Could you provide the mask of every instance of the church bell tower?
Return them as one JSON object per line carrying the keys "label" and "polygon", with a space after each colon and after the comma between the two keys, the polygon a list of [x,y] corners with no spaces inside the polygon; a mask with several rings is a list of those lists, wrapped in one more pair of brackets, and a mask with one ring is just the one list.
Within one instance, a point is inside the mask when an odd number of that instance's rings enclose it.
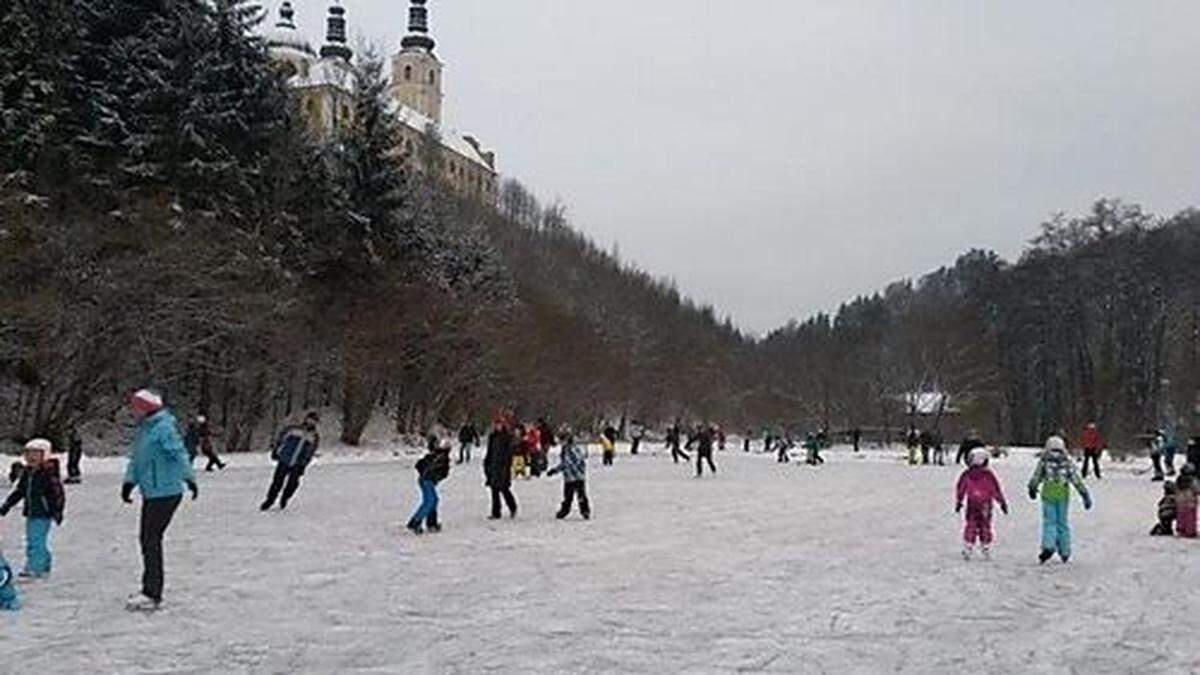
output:
{"label": "church bell tower", "polygon": [[442,64],[434,54],[435,40],[429,35],[427,0],[410,0],[408,32],[401,41],[401,50],[392,57],[391,93],[396,101],[424,115],[440,126],[442,115]]}

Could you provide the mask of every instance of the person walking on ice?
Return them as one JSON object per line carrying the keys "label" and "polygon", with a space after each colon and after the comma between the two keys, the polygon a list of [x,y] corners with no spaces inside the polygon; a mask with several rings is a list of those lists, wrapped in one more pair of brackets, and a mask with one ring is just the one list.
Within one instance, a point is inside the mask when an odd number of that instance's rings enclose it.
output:
{"label": "person walking on ice", "polygon": [[1042,504],[1042,530],[1039,560],[1043,564],[1057,553],[1065,564],[1069,559],[1071,554],[1071,532],[1069,522],[1070,491],[1072,486],[1078,492],[1086,509],[1090,510],[1092,506],[1091,496],[1067,453],[1066,443],[1062,437],[1056,435],[1049,437],[1028,485],[1029,497],[1035,501],[1040,495]]}
{"label": "person walking on ice", "polygon": [[511,489],[513,475],[512,470],[514,448],[519,441],[512,434],[508,417],[501,413],[494,421],[493,429],[488,438],[484,464],[485,484],[489,488],[491,496],[491,506],[490,519],[499,519],[501,515],[501,498],[507,506],[511,517],[516,518],[518,506]]}
{"label": "person walking on ice", "polygon": [[319,445],[319,435],[317,429],[319,418],[316,412],[309,412],[301,424],[288,426],[281,432],[270,455],[277,463],[265,500],[260,506],[260,511],[267,511],[272,508],[278,495],[281,510],[285,509],[300,485],[300,481],[313,458]]}
{"label": "person walking on ice", "polygon": [[999,504],[1001,511],[1007,515],[1008,506],[999,482],[995,475],[988,466],[990,453],[984,448],[976,448],[970,452],[968,459],[968,468],[961,474],[956,486],[956,513],[962,513],[965,499],[966,512],[963,535],[964,545],[962,553],[964,559],[970,560],[976,541],[980,544],[982,554],[985,560],[990,559],[991,545],[993,541],[992,514],[993,502]]}
{"label": "person walking on ice", "polygon": [[415,534],[420,535],[424,533],[423,525],[431,532],[441,532],[441,527],[438,517],[439,498],[436,485],[448,477],[450,470],[450,461],[451,443],[449,439],[441,439],[431,450],[416,463],[415,468],[418,474],[418,483],[421,494],[421,501],[417,509],[407,524],[407,528]]}
{"label": "person walking on ice", "polygon": [[26,557],[25,566],[18,576],[24,579],[42,579],[51,575],[52,557],[48,542],[52,524],[61,524],[63,520],[65,497],[57,460],[47,457],[52,450],[52,443],[45,439],[38,438],[30,441],[24,447],[25,468],[10,495],[0,506],[0,516],[5,516],[14,507],[23,502],[22,513],[26,520]]}
{"label": "person walking on ice", "polygon": [[187,453],[179,433],[176,418],[164,407],[161,396],[144,388],[131,396],[130,405],[138,424],[130,451],[121,494],[122,500],[129,505],[133,502],[132,494],[135,489],[141,493],[140,542],[143,561],[142,591],[127,598],[126,608],[132,611],[155,611],[162,603],[164,586],[163,537],[181,501],[184,487],[188,488],[194,500],[198,498],[198,489]]}
{"label": "person walking on ice", "polygon": [[564,495],[562,504],[556,515],[557,519],[562,520],[570,514],[573,501],[578,500],[580,513],[585,520],[590,519],[591,511],[586,489],[586,449],[576,443],[573,433],[568,428],[560,434],[562,447],[559,464],[548,471],[547,475],[552,476],[561,472],[564,480]]}

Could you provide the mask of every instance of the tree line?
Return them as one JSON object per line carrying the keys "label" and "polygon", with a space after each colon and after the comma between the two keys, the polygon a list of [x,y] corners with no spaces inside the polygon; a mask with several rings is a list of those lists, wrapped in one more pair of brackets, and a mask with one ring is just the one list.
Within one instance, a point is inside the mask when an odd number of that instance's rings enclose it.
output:
{"label": "tree line", "polygon": [[1200,218],[1193,210],[1163,220],[1107,199],[1083,217],[1054,217],[1015,265],[988,252],[971,251],[952,266],[755,339],[681,293],[670,280],[657,278],[605,252],[573,226],[562,204],[543,205],[517,180],[504,181],[495,205],[460,198],[438,179],[434,135],[420,152],[426,170],[413,172],[397,153],[398,124],[389,113],[382,59],[369,52],[354,61],[353,121],[330,137],[314,137],[255,31],[262,9],[241,0],[11,0],[0,15],[0,362],[0,437],[62,436],[81,425],[113,425],[126,393],[144,385],[159,388],[178,410],[205,413],[223,432],[226,451],[255,450],[280,420],[314,407],[336,414],[342,442],[357,445],[372,422],[405,434],[485,416],[501,406],[566,422],[708,420],[738,429],[774,425],[899,428],[907,423],[896,401],[915,391],[948,391],[961,413],[997,439],[1032,442],[1049,430],[1092,419],[1128,435],[1192,412],[1200,382],[1197,366]]}

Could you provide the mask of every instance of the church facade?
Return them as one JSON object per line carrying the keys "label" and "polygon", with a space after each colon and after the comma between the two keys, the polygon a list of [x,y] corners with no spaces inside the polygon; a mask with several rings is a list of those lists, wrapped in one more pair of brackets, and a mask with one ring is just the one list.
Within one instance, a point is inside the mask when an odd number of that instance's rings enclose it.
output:
{"label": "church facade", "polygon": [[[399,124],[400,134],[397,150],[409,170],[418,173],[433,170],[459,195],[494,204],[497,192],[496,156],[475,138],[443,126],[443,65],[435,52],[436,44],[429,30],[427,0],[410,0],[408,33],[401,39],[399,51],[392,55],[389,87],[390,107]],[[302,112],[311,132],[326,138],[352,119],[353,54],[347,44],[345,9],[335,0],[328,8],[326,40],[317,51],[298,30],[293,2],[286,0],[279,6],[277,22],[264,35],[271,60],[286,72],[289,86],[296,92]],[[436,141],[432,158],[426,151],[431,141]]]}

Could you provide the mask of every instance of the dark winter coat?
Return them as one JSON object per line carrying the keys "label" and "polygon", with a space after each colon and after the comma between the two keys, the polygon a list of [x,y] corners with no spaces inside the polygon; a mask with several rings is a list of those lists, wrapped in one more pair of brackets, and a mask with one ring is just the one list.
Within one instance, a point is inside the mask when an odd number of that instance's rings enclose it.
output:
{"label": "dark winter coat", "polygon": [[436,485],[448,477],[450,469],[450,462],[449,453],[442,451],[436,451],[428,453],[424,456],[416,463],[415,468],[418,473],[421,480],[426,480],[430,481]]}
{"label": "dark winter coat", "polygon": [[190,457],[195,457],[199,449],[208,439],[210,435],[209,423],[205,422],[203,424],[193,421],[186,427],[184,438],[184,444]]}
{"label": "dark winter coat", "polygon": [[316,430],[310,430],[301,425],[293,425],[285,428],[279,436],[271,455],[278,463],[288,467],[304,470],[312,460],[319,445],[319,436]]}
{"label": "dark winter coat", "polygon": [[548,453],[549,449],[554,446],[556,441],[554,433],[550,426],[547,422],[543,421],[538,424],[539,440],[541,447],[541,451]]}
{"label": "dark winter coat", "polygon": [[1160,500],[1158,504],[1158,518],[1161,523],[1173,523],[1176,518],[1176,504],[1175,493],[1170,494],[1165,494]]}
{"label": "dark winter coat", "polygon": [[713,431],[708,428],[703,428],[694,435],[688,442],[688,447],[695,446],[699,454],[704,455],[711,455],[713,451],[715,437]]}
{"label": "dark winter coat", "polygon": [[506,488],[511,486],[512,474],[512,462],[514,447],[516,440],[508,429],[495,430],[489,435],[487,449],[484,460],[484,469],[487,486],[498,488]]}
{"label": "dark winter coat", "polygon": [[65,495],[61,481],[58,460],[51,459],[45,461],[40,467],[24,471],[13,491],[0,507],[0,514],[7,514],[16,504],[24,502],[22,514],[28,518],[51,518],[61,524],[65,506]]}
{"label": "dark winter coat", "polygon": [[458,438],[459,442],[464,445],[477,443],[479,439],[478,433],[472,424],[466,424],[459,430]]}

